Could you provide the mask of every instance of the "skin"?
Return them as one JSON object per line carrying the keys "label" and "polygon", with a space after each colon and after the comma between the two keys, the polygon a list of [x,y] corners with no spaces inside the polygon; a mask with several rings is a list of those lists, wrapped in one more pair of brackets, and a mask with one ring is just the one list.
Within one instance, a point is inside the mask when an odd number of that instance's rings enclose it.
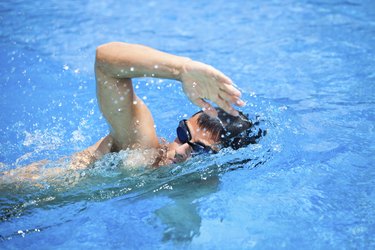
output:
{"label": "skin", "polygon": [[[200,107],[208,114],[212,116],[217,116],[216,110],[205,99],[210,100],[232,115],[239,115],[232,105],[242,106],[246,104],[240,99],[241,92],[233,86],[233,82],[221,72],[209,65],[186,58],[173,55],[140,45],[113,42],[97,47],[95,69],[96,74],[97,94],[100,108],[111,128],[108,136],[113,144],[105,150],[110,151],[116,151],[124,149],[161,149],[154,125],[154,121],[151,113],[148,108],[136,94],[132,85],[132,78],[143,77],[167,78],[180,81],[184,92],[191,101]],[[167,145],[166,153],[161,156],[162,158],[158,164],[162,165],[172,163],[183,162],[191,156],[191,148],[187,143],[183,144],[176,138],[172,143]],[[199,114],[188,119],[187,124],[192,134],[192,142],[201,142],[209,146],[219,142],[207,131],[199,131],[197,124]],[[107,153],[103,151],[99,154]]]}
{"label": "skin", "polygon": [[[83,169],[103,157],[107,153],[130,149],[129,158],[133,165],[150,165],[157,166],[182,162],[191,157],[192,149],[187,143],[183,144],[176,138],[172,143],[161,143],[156,134],[153,117],[149,109],[135,93],[132,83],[132,78],[147,77],[170,79],[180,81],[184,92],[191,102],[202,108],[204,112],[214,117],[218,116],[216,110],[205,100],[210,100],[228,113],[237,116],[238,112],[231,105],[243,106],[245,104],[240,98],[241,94],[239,90],[233,86],[233,82],[221,72],[209,65],[183,57],[166,53],[141,45],[118,42],[112,42],[98,47],[96,51],[95,71],[96,77],[97,96],[100,109],[109,125],[110,133],[88,148],[71,156],[68,169],[72,170]],[[62,168],[45,169],[42,177],[40,169],[49,161],[43,160],[21,168],[1,173],[7,178],[12,176],[20,180],[37,180],[54,176],[66,170]],[[210,132],[199,129],[197,122],[200,113],[187,120],[187,124],[192,136],[191,142],[200,142],[208,146],[213,146],[219,142]]]}
{"label": "skin", "polygon": [[[216,149],[215,145],[220,141],[216,138],[207,130],[203,130],[198,127],[197,123],[198,117],[201,115],[199,114],[192,117],[187,120],[187,125],[191,133],[192,137],[191,142],[199,142],[205,145],[210,146],[215,149]],[[168,149],[166,157],[165,164],[174,163],[180,163],[185,161],[191,157],[192,151],[191,147],[186,143],[182,143],[176,138],[173,142],[168,145]]]}

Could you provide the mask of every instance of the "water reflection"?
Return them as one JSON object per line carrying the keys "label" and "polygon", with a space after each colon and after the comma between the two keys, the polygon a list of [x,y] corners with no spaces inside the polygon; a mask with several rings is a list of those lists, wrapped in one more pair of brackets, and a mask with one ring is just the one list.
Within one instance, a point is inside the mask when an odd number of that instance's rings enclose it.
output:
{"label": "water reflection", "polygon": [[166,227],[163,233],[162,241],[174,241],[178,242],[185,241],[189,241],[200,234],[201,218],[198,209],[198,200],[210,194],[217,192],[219,186],[220,180],[219,176],[212,176],[207,179],[198,179],[184,183],[175,183],[174,189],[178,190],[167,195],[174,201],[166,205],[155,211],[155,215],[159,218]]}

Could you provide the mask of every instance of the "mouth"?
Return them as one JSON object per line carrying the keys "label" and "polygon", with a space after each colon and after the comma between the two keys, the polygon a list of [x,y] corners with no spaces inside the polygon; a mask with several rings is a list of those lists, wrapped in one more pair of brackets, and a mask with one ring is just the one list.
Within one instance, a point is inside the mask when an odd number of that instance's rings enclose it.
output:
{"label": "mouth", "polygon": [[174,158],[170,160],[174,163],[174,164],[183,162],[183,160]]}
{"label": "mouth", "polygon": [[172,162],[176,164],[177,163],[181,163],[187,160],[187,158],[181,157],[176,157],[176,156],[172,158],[169,158]]}
{"label": "mouth", "polygon": [[180,162],[177,160],[178,159],[168,157],[166,160],[166,163],[169,164],[175,164]]}

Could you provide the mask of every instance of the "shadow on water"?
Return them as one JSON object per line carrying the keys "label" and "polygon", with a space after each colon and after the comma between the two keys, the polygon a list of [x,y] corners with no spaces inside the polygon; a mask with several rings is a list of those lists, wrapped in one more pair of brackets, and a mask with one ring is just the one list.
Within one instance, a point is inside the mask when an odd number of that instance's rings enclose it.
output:
{"label": "shadow on water", "polygon": [[[204,167],[193,167],[191,172],[180,174],[163,185],[165,187],[162,191],[165,195],[169,197],[173,202],[162,207],[155,211],[156,215],[166,227],[163,236],[163,241],[168,241],[183,242],[192,240],[192,238],[200,234],[201,221],[201,217],[198,210],[199,203],[196,201],[204,197],[217,192],[219,189],[221,175],[227,172],[245,168],[250,169],[263,165],[271,155],[269,151],[260,159],[253,159],[249,158],[245,159],[232,159],[223,164],[220,163],[208,164],[207,161],[201,162],[206,164]],[[144,195],[150,195],[149,192]]]}

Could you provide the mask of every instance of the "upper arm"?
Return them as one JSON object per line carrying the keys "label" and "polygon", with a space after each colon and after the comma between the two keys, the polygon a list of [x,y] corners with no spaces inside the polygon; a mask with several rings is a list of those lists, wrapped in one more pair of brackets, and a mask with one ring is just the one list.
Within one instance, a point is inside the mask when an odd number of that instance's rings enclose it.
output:
{"label": "upper arm", "polygon": [[117,78],[106,72],[106,68],[101,68],[97,64],[95,68],[96,74],[97,95],[100,109],[110,126],[110,133],[113,139],[114,149],[118,150],[130,148],[154,148],[158,147],[158,140],[154,126],[154,122],[151,113],[148,108],[141,99],[138,98],[133,88],[131,79],[127,78]]}

